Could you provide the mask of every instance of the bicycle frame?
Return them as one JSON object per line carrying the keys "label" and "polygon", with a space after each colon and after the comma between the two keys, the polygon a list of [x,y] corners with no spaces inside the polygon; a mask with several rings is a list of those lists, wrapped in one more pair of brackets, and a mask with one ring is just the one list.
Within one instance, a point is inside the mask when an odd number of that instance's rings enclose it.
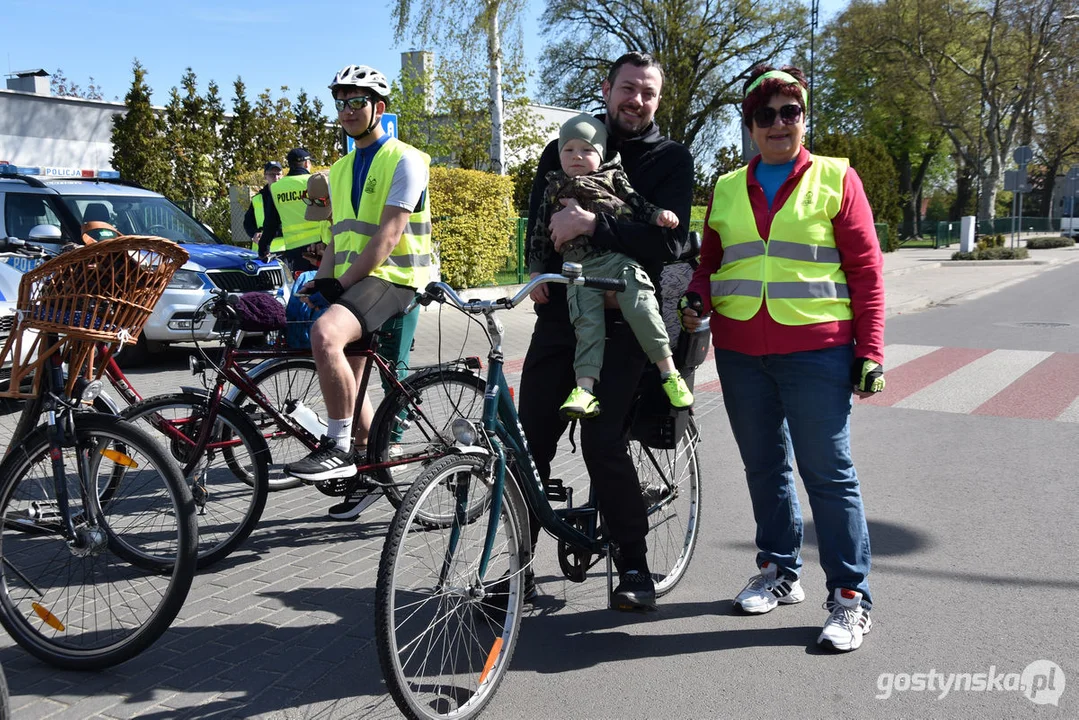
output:
{"label": "bicycle frame", "polygon": [[[591,504],[556,511],[550,504],[534,463],[509,390],[503,367],[504,357],[502,346],[504,327],[496,315],[497,306],[491,305],[483,310],[492,346],[489,356],[482,423],[485,434],[495,459],[493,488],[487,535],[479,566],[479,577],[485,575],[494,543],[506,480],[506,468],[509,457],[516,460],[514,464],[522,476],[519,483],[528,507],[543,527],[560,540],[597,554],[607,551],[607,539],[595,535],[597,509]],[[583,517],[591,519],[589,535],[574,527],[568,520]],[[457,512],[459,523],[464,519],[464,493],[459,492]],[[447,557],[452,556],[456,542],[457,528],[451,534],[450,547]]]}
{"label": "bicycle frame", "polygon": [[[221,404],[231,402],[225,398],[225,385],[230,384],[253,401],[277,425],[275,433],[263,436],[271,438],[286,435],[295,437],[310,450],[316,449],[320,440],[293,418],[276,407],[251,378],[243,366],[245,360],[277,360],[312,357],[309,350],[276,348],[260,349],[239,349],[230,335],[223,343],[223,357],[217,371],[213,387],[207,392],[207,417],[216,418]],[[389,391],[408,392],[393,367],[377,353],[377,334],[365,347],[359,344],[346,345],[347,357],[367,359],[358,385],[354,424],[359,422],[363,396],[369,384],[373,367],[388,385]],[[203,423],[196,438],[187,437],[177,423],[155,423],[155,427],[169,438],[188,443],[193,457],[184,468],[184,475],[190,474],[196,466],[198,460],[206,451],[238,445],[241,439],[213,440],[214,423]],[[378,462],[365,462],[356,466],[361,473],[391,468],[419,461],[412,457],[401,457]],[[192,371],[197,372],[205,368],[205,362],[192,358]],[[187,392],[194,392],[195,388],[183,388]],[[110,368],[109,380],[115,380]]]}

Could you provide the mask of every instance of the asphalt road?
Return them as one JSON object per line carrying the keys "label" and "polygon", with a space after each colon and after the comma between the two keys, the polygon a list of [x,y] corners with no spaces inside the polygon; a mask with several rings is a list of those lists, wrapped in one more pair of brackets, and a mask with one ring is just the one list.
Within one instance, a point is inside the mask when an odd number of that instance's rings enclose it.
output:
{"label": "asphalt road", "polygon": [[[891,318],[887,327],[889,389],[877,403],[858,402],[853,415],[853,447],[873,539],[874,628],[859,651],[844,655],[821,654],[813,644],[826,615],[812,522],[807,516],[803,579],[808,601],[757,618],[732,615],[731,600],[754,571],[753,525],[742,473],[718,392],[704,389],[697,396],[704,473],[702,535],[687,577],[653,615],[623,615],[606,610],[606,582],[598,571],[581,585],[559,577],[552,540],[541,540],[538,571],[543,596],[526,618],[510,674],[484,717],[576,719],[666,718],[1079,717],[1079,623],[1073,610],[1079,587],[1079,531],[1076,527],[1079,370],[1078,262],[988,294],[968,296],[955,305]],[[303,488],[271,496],[263,521],[245,548],[198,578],[179,620],[156,645],[131,663],[96,675],[61,672],[45,667],[0,636],[0,660],[7,671],[16,718],[150,717],[393,718],[399,715],[383,689],[372,636],[373,578],[390,507],[382,500],[355,523],[338,524],[324,519],[329,499]],[[140,389],[161,392],[190,381],[175,357],[167,371],[138,374]],[[580,460],[566,450],[561,475],[580,478]],[[446,331],[444,352],[458,351],[464,332],[453,326]],[[514,328],[518,348],[528,334]]]}

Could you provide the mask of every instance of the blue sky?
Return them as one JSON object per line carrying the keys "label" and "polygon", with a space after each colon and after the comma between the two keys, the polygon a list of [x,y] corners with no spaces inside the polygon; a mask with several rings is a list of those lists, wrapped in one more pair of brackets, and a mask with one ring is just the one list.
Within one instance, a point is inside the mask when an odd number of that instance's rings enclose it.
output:
{"label": "blue sky", "polygon": [[[92,76],[106,99],[123,98],[130,85],[132,60],[137,57],[147,71],[154,104],[165,104],[170,87],[177,86],[186,67],[193,67],[203,92],[211,79],[217,81],[228,109],[235,77],[244,79],[249,100],[268,87],[277,98],[280,85],[288,85],[290,99],[302,88],[329,106],[327,86],[337,69],[351,63],[370,64],[395,80],[400,67],[400,53],[417,47],[407,39],[398,44],[393,40],[388,0],[363,0],[341,3],[304,3],[280,0],[186,0],[182,3],[166,0],[77,0],[3,0],[4,31],[0,45],[4,73],[32,68],[61,69],[69,80],[85,88]],[[525,53],[534,70],[544,41],[538,32],[525,33]],[[545,6],[544,0],[528,0],[524,28],[535,28]],[[846,4],[846,0],[821,0],[821,23]]]}

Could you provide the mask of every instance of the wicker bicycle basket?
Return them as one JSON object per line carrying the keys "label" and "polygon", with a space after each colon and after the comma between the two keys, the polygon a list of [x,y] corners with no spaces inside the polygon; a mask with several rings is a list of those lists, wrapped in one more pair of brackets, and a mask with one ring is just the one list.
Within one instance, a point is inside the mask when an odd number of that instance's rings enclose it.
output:
{"label": "wicker bicycle basket", "polygon": [[[106,361],[118,344],[136,341],[144,325],[174,274],[187,261],[188,253],[176,244],[162,238],[146,236],[123,236],[80,247],[57,257],[25,273],[20,282],[15,327],[0,351],[0,362],[11,361],[11,375],[8,387],[0,396],[23,398],[36,396],[40,390],[41,369],[57,352],[68,366],[67,392],[71,393],[77,377],[100,378]],[[30,376],[32,389],[27,391]]]}

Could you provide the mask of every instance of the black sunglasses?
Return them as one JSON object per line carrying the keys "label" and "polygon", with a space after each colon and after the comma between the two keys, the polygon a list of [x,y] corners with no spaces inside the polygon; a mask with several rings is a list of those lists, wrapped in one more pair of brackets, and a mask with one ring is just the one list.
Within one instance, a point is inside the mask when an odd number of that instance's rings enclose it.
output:
{"label": "black sunglasses", "polygon": [[317,198],[303,197],[302,200],[305,204],[309,206],[326,207],[329,202],[329,198],[325,197]]}
{"label": "black sunglasses", "polygon": [[769,106],[763,106],[754,111],[753,116],[753,120],[758,128],[768,128],[772,127],[778,114],[781,120],[784,125],[792,125],[798,122],[803,112],[801,106],[794,104],[789,104],[781,107],[778,111],[774,108]]}
{"label": "black sunglasses", "polygon": [[368,95],[361,95],[346,99],[335,99],[334,104],[337,111],[342,112],[347,107],[357,111],[362,109],[368,105],[371,99]]}

